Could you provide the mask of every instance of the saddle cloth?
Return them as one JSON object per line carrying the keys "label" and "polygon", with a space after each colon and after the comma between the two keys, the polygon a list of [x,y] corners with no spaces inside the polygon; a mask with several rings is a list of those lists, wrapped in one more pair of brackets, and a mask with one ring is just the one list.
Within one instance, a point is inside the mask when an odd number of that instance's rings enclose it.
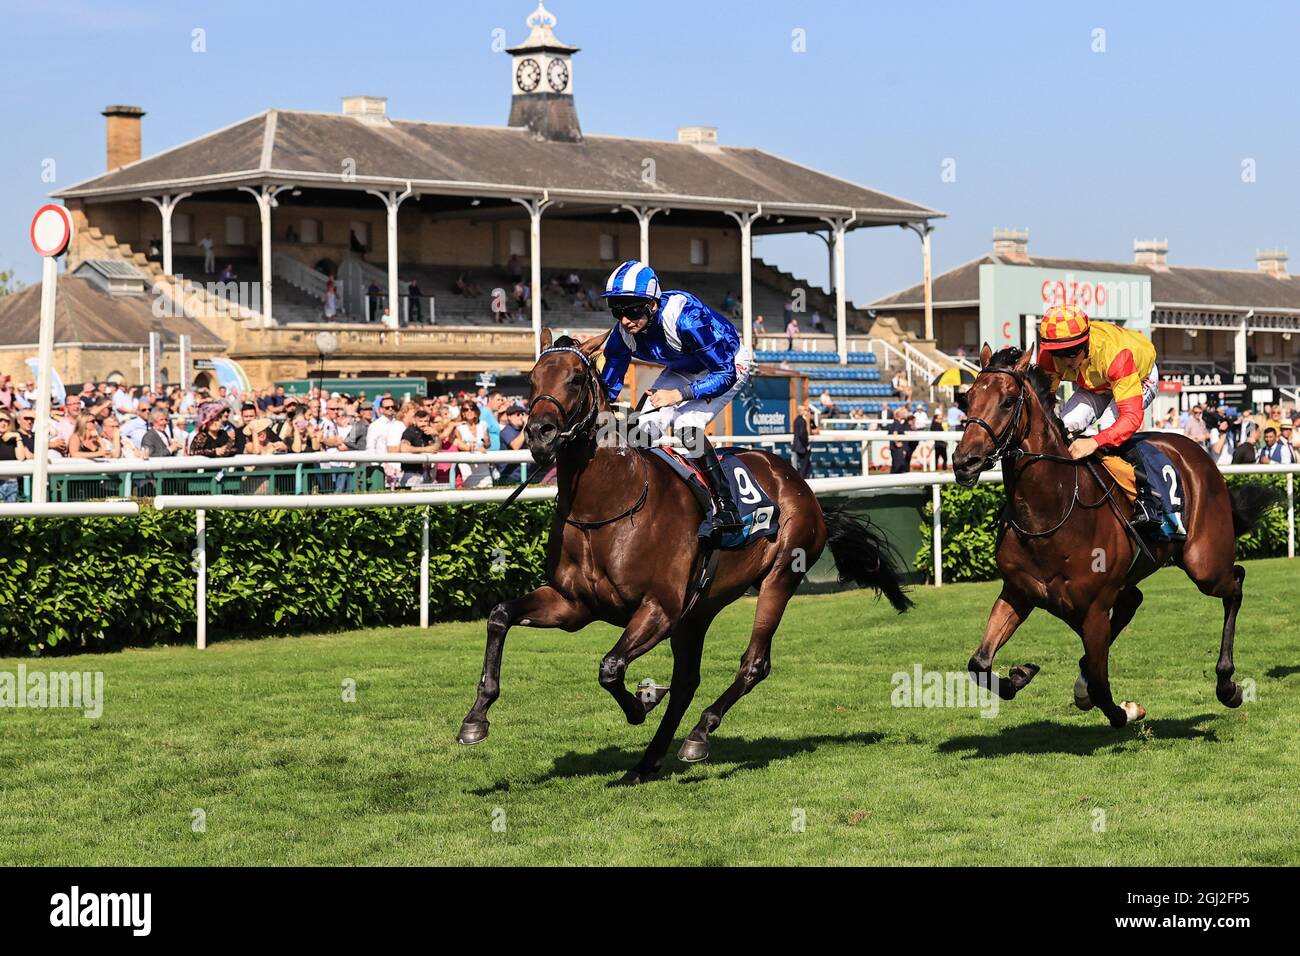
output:
{"label": "saddle cloth", "polygon": [[[737,455],[741,449],[721,448],[716,450],[723,472],[726,476],[742,522],[741,531],[725,536],[720,543],[723,550],[742,548],[754,537],[774,537],[779,529],[779,507],[759,484],[747,466]],[[687,483],[701,505],[705,515],[698,531],[699,538],[712,537],[713,519],[713,502],[706,480],[692,461],[666,446],[657,446],[651,451],[667,462],[677,475]]]}
{"label": "saddle cloth", "polygon": [[1182,524],[1184,507],[1183,482],[1177,467],[1166,453],[1146,439],[1156,437],[1160,433],[1137,433],[1117,449],[1118,454],[1102,456],[1102,461],[1132,501],[1136,496],[1136,484],[1133,466],[1119,457],[1135,447],[1142,461],[1151,490],[1158,498],[1166,515],[1177,516],[1178,523]]}

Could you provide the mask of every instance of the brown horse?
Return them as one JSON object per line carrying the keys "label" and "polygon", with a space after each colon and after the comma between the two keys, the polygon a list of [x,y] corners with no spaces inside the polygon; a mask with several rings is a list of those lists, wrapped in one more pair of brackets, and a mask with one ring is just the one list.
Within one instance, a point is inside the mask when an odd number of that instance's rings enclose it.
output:
{"label": "brown horse", "polygon": [[[496,606],[489,615],[484,666],[476,700],[464,720],[457,739],[466,745],[481,742],[489,733],[488,710],[499,695],[501,659],[506,634],[514,624],[576,631],[595,619],[622,626],[625,631],[599,665],[599,682],[615,699],[631,724],[640,724],[665,695],[669,698],[660,726],[642,759],[620,782],[641,783],[656,773],[699,683],[703,642],[715,614],[754,587],[758,588],[757,610],[750,640],[735,680],[705,712],[678,752],[689,763],[709,756],[710,738],[731,706],[769,674],[771,642],[789,600],[828,542],[842,578],[880,590],[900,612],[910,606],[886,546],[868,525],[841,513],[825,514],[810,488],[783,459],[755,450],[740,455],[758,483],[781,509],[776,538],[752,538],[743,548],[722,552],[710,588],[691,606],[689,583],[698,577],[702,559],[697,532],[704,514],[691,489],[657,456],[629,445],[608,423],[614,419],[592,359],[607,337],[600,335],[581,343],[562,337],[553,347],[549,329],[542,338],[543,351],[532,371],[527,442],[536,462],[557,465],[558,500],[547,546],[546,584],[531,593]],[[666,638],[671,642],[673,669],[669,687],[643,684],[638,695],[626,689],[627,666]]]}
{"label": "brown horse", "polygon": [[1091,461],[1070,459],[1064,426],[1055,415],[1055,397],[1048,375],[1032,363],[1030,353],[1007,347],[993,356],[987,343],[980,354],[982,370],[965,396],[967,427],[952,459],[958,482],[972,486],[980,473],[1001,459],[1008,503],[999,532],[996,557],[1004,582],[979,647],[967,665],[977,682],[993,680],[1000,698],[1010,700],[1039,672],[1034,664],[1015,666],[1004,680],[991,673],[993,658],[1035,607],[1043,607],[1078,632],[1085,648],[1073,697],[1080,710],[1098,706],[1115,727],[1143,718],[1146,710],[1133,701],[1114,702],[1108,680],[1108,649],[1144,600],[1137,583],[1169,561],[1181,567],[1204,594],[1222,599],[1224,614],[1216,692],[1220,703],[1235,708],[1242,703],[1242,691],[1232,679],[1235,626],[1246,569],[1234,563],[1236,537],[1247,532],[1276,501],[1273,490],[1250,484],[1232,493],[1207,452],[1184,436],[1168,434],[1150,439],[1170,458],[1179,471],[1187,537],[1183,543],[1153,543],[1145,555],[1127,530],[1132,507]]}

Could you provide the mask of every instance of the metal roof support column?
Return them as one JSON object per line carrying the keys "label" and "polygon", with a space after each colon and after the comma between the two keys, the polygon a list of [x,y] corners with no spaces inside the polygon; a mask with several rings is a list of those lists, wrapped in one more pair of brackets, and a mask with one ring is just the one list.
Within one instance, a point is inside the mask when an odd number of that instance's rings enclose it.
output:
{"label": "metal roof support column", "polygon": [[531,318],[534,336],[534,357],[540,356],[541,351],[542,307],[541,284],[541,215],[545,208],[551,204],[548,193],[545,189],[541,198],[525,198],[511,197],[514,201],[528,210],[530,218],[530,298]]}
{"label": "metal roof support column", "polygon": [[753,335],[752,278],[752,236],[751,227],[754,220],[762,215],[762,206],[758,203],[755,212],[726,212],[739,224],[741,232],[742,301],[743,311],[742,343],[752,349],[754,345]]}
{"label": "metal roof support column", "polygon": [[399,328],[399,317],[400,295],[398,285],[398,210],[403,201],[412,195],[412,187],[408,180],[405,190],[400,194],[393,190],[385,192],[374,190],[367,190],[368,194],[375,196],[385,204],[387,211],[387,239],[388,304],[387,317],[383,323],[388,327],[394,329]]}
{"label": "metal roof support column", "polygon": [[654,215],[662,211],[661,207],[634,206],[625,204],[621,208],[633,213],[638,220],[640,232],[640,261],[649,264],[649,224]]}
{"label": "metal roof support column", "polygon": [[1245,376],[1247,369],[1247,336],[1249,321],[1255,310],[1251,310],[1241,316],[1239,325],[1234,334],[1234,373]]}
{"label": "metal roof support column", "polygon": [[260,308],[264,321],[264,327],[271,328],[274,324],[272,313],[272,273],[271,220],[272,210],[278,206],[277,197],[280,193],[293,187],[289,185],[276,186],[269,184],[264,184],[258,189],[241,185],[238,190],[246,192],[253,196],[258,205],[260,217],[261,265],[261,295]]}
{"label": "metal roof support column", "polygon": [[847,226],[856,219],[856,211],[846,219],[821,217],[832,229],[834,237],[834,283],[836,299],[836,315],[837,327],[836,331],[837,351],[840,365],[848,364],[846,284],[846,265],[844,239]]}
{"label": "metal roof support column", "polygon": [[918,234],[922,243],[923,270],[924,318],[924,338],[931,340],[935,340],[935,334],[933,318],[932,275],[931,242],[931,235],[935,227],[927,220],[921,223],[908,223],[902,224],[904,228],[909,228]]}
{"label": "metal roof support column", "polygon": [[159,209],[161,215],[163,232],[162,240],[163,270],[165,274],[172,275],[172,214],[176,205],[184,199],[190,197],[192,193],[187,192],[175,195],[166,194],[158,198],[150,197],[142,197],[143,201],[150,203]]}

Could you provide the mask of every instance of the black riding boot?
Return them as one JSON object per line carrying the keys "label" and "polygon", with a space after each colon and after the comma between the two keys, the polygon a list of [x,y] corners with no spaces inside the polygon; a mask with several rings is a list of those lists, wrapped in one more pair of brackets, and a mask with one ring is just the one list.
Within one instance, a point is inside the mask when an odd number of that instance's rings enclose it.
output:
{"label": "black riding boot", "polygon": [[678,436],[688,450],[700,449],[700,454],[695,458],[706,478],[715,501],[714,530],[719,536],[740,532],[743,526],[736,506],[731,496],[729,484],[714,450],[702,430],[690,428],[680,429]]}
{"label": "black riding boot", "polygon": [[1134,513],[1131,525],[1138,533],[1153,532],[1161,526],[1163,511],[1159,498],[1154,494],[1150,486],[1142,457],[1135,447],[1129,449],[1122,457],[1134,467],[1137,494],[1134,504]]}

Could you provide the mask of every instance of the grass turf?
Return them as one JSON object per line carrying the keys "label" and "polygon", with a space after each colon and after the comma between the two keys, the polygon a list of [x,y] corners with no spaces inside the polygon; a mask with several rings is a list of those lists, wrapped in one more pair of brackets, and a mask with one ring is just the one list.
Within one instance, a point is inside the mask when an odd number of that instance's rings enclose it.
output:
{"label": "grass turf", "polygon": [[[597,624],[576,635],[516,628],[507,640],[502,689],[487,742],[467,749],[452,740],[478,682],[484,631],[481,623],[218,644],[203,652],[177,647],[24,662],[31,669],[104,671],[106,705],[98,721],[69,710],[0,709],[0,864],[703,864],[858,863],[897,864],[1293,864],[1300,861],[1300,749],[1300,628],[1294,611],[1295,564],[1278,560],[1250,562],[1237,640],[1237,678],[1254,678],[1257,700],[1230,712],[1213,697],[1222,605],[1199,594],[1181,572],[1165,569],[1145,584],[1146,603],[1113,649],[1111,673],[1116,695],[1143,702],[1151,716],[1141,724],[1113,731],[1096,710],[1080,714],[1070,703],[1080,642],[1062,623],[1038,611],[1001,652],[998,670],[1030,660],[1044,667],[1032,685],[990,719],[973,709],[892,707],[895,672],[960,671],[978,640],[998,586],[986,584],[916,590],[917,610],[900,618],[861,592],[795,598],[775,639],[772,676],[736,706],[716,734],[709,762],[684,767],[671,751],[662,778],[635,789],[606,786],[637,760],[660,715],[631,728],[595,679],[598,659],[616,641],[615,629]],[[718,618],[706,647],[703,681],[677,740],[732,678],[752,622],[754,601],[746,598]],[[633,665],[629,677],[668,680],[667,643]],[[355,681],[356,702],[341,699],[348,680]],[[0,671],[15,672],[19,660],[0,660]]]}

